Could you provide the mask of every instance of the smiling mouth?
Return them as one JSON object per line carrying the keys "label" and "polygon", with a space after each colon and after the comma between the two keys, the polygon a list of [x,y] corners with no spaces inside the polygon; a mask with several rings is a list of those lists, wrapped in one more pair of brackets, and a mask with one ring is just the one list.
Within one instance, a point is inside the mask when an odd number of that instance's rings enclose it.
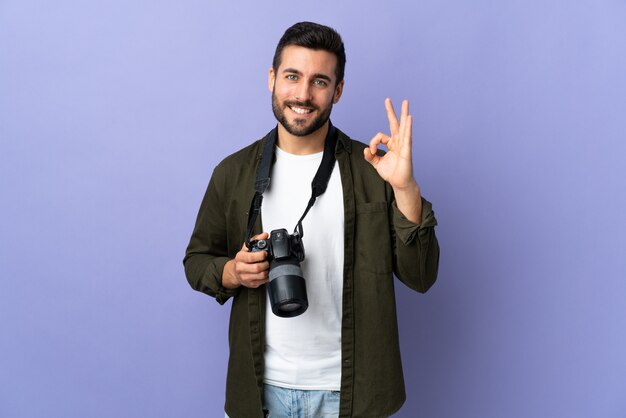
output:
{"label": "smiling mouth", "polygon": [[289,108],[295,113],[299,115],[306,115],[312,113],[314,109],[310,108],[300,107],[296,106],[292,106],[288,105]]}

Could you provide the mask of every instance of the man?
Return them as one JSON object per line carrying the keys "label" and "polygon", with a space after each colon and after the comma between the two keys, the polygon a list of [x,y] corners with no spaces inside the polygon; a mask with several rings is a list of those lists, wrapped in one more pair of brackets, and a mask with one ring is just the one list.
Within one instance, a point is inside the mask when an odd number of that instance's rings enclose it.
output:
{"label": "man", "polygon": [[[222,305],[232,296],[229,336],[230,356],[228,368],[225,411],[230,418],[277,417],[388,417],[402,406],[405,396],[398,341],[393,274],[411,288],[423,293],[428,290],[437,277],[439,249],[434,230],[436,222],[430,203],[422,198],[412,170],[412,121],[407,100],[403,102],[399,122],[389,98],[385,102],[391,135],[379,133],[366,145],[352,140],[330,124],[332,106],[340,101],[344,85],[345,50],[339,34],[329,27],[303,21],[287,29],[277,46],[268,82],[272,97],[272,108],[279,125],[264,138],[226,158],[215,168],[202,203],[184,262],[187,279],[193,288],[213,296]],[[316,199],[294,234],[301,234],[306,253],[301,265],[308,298],[308,309],[299,316],[288,318],[276,316],[268,306],[269,261],[267,251],[251,252],[245,244],[250,203],[255,193],[255,180],[265,144],[275,139],[270,187],[263,194],[261,217],[254,224],[255,239],[267,239],[270,231],[297,225],[311,195],[311,183],[324,157],[325,144],[335,144],[329,154],[335,158],[325,191]],[[388,147],[386,155],[376,149],[381,143]]]}

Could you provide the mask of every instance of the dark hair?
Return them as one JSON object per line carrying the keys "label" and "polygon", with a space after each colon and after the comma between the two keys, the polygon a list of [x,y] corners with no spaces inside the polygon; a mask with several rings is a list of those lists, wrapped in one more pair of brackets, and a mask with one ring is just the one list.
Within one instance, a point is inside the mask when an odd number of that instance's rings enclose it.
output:
{"label": "dark hair", "polygon": [[337,64],[335,72],[337,79],[337,83],[341,82],[344,77],[346,58],[344,46],[342,39],[338,32],[327,26],[311,22],[299,22],[287,29],[281,38],[276,48],[272,65],[275,72],[277,71],[281,63],[282,51],[286,46],[294,45],[316,50],[323,50],[334,54],[337,58]]}

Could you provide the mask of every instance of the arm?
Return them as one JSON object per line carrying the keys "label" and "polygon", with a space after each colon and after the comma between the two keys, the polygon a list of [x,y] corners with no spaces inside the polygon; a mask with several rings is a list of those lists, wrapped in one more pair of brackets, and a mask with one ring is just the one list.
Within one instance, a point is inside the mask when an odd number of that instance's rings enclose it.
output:
{"label": "arm", "polygon": [[239,288],[230,289],[222,285],[222,276],[225,264],[229,261],[227,243],[227,225],[222,194],[225,189],[224,178],[218,166],[213,173],[200,207],[194,228],[183,262],[187,279],[193,289],[207,294],[213,297],[221,304],[225,303],[229,298],[238,294]]}
{"label": "arm", "polygon": [[[364,157],[376,170],[381,177],[393,188],[397,206],[406,218],[417,224],[421,223],[421,214],[422,210],[420,189],[413,175],[412,158],[412,117],[409,113],[409,105],[407,100],[403,101],[400,123],[398,121],[390,99],[386,99],[385,104],[391,133],[391,137],[381,132],[374,136],[370,142],[370,146],[364,149]],[[377,155],[378,145],[382,143],[387,146],[388,152],[383,155]]]}
{"label": "arm", "polygon": [[[390,100],[386,98],[385,105],[389,122],[391,136],[379,133],[373,137],[368,148],[364,148],[364,157],[388,184],[392,191],[394,202],[392,206],[392,234],[394,249],[394,271],[403,282],[417,291],[424,292],[434,283],[437,275],[439,255],[439,247],[434,231],[436,223],[431,204],[422,198],[420,189],[413,175],[412,158],[412,117],[409,113],[409,102],[403,100],[401,118],[399,123]],[[376,154],[380,143],[387,145],[388,151],[385,155]]]}
{"label": "arm", "polygon": [[394,272],[399,279],[410,288],[422,293],[426,292],[435,282],[438,274],[439,254],[439,244],[434,230],[437,223],[431,203],[425,199],[421,198],[421,223],[417,224],[408,219],[398,207],[397,201],[393,202],[391,218],[393,224],[391,228],[392,240],[394,246],[393,251],[394,258],[393,262]]}
{"label": "arm", "polygon": [[[255,288],[260,286],[268,281],[269,264],[266,260],[267,252],[250,253],[244,245],[231,259],[228,252],[227,243],[228,228],[223,193],[226,189],[225,178],[219,165],[214,172],[209,184],[200,208],[193,233],[183,261],[187,278],[192,288],[214,297],[221,304],[225,303],[228,298],[238,294],[240,286]],[[269,234],[265,233],[252,238],[263,239],[267,238]]]}

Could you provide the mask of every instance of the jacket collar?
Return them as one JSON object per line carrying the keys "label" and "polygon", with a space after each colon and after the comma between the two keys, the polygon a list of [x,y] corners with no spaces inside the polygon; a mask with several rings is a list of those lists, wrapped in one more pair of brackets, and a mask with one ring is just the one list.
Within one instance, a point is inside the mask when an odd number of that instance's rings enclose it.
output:
{"label": "jacket collar", "polygon": [[[335,128],[331,121],[329,119],[329,130],[336,129],[338,134],[338,140],[335,148],[335,152],[339,151],[340,147],[342,147],[349,153],[351,153],[351,142],[349,137],[337,128]],[[277,125],[261,139],[261,146],[257,155],[257,159],[261,159],[263,151],[263,146],[273,135],[277,135]]]}

